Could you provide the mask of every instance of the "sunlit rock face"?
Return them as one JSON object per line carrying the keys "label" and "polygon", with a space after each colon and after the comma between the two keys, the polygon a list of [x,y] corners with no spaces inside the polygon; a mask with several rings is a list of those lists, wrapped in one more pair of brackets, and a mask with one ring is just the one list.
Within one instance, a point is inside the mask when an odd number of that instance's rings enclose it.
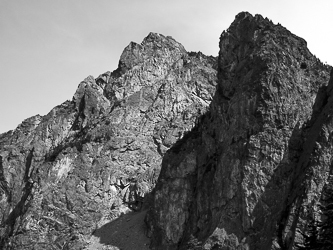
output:
{"label": "sunlit rock face", "polygon": [[153,204],[146,218],[153,249],[263,249],[295,249],[302,244],[308,218],[315,216],[319,209],[318,202],[331,170],[333,146],[332,142],[333,122],[333,98],[332,94],[333,82],[329,75],[331,67],[323,64],[309,51],[305,40],[296,36],[280,25],[275,25],[269,20],[259,15],[253,16],[248,13],[239,13],[232,24],[220,37],[220,50],[218,60],[218,85],[209,109],[199,119],[192,131],[174,145],[163,158],[162,167],[153,195]]}
{"label": "sunlit rock face", "polygon": [[90,76],[80,83],[72,101],[67,101],[51,110],[46,116],[37,116],[26,119],[14,130],[0,135],[0,249],[82,249],[86,246],[90,236],[95,229],[118,215],[117,208],[125,205],[136,211],[147,204],[147,199],[159,175],[162,158],[167,150],[193,128],[199,116],[206,112],[214,94],[217,82],[217,58],[193,52],[187,52],[183,46],[172,38],[151,32],[141,44],[131,43],[125,48],[121,56],[118,69],[111,73],[107,72],[96,78]]}
{"label": "sunlit rock face", "polygon": [[[242,250],[295,249],[303,245],[309,219],[320,217],[320,200],[328,182],[332,182],[333,78],[330,67],[321,63],[307,48],[305,40],[296,36],[280,25],[275,25],[267,18],[242,12],[220,38],[219,58],[188,51],[171,37],[150,33],[141,44],[131,43],[123,50],[117,70],[102,74],[96,78],[90,76],[81,82],[72,99],[57,106],[44,116],[34,116],[23,121],[16,129],[0,135],[0,249],[88,249],[90,235],[125,211],[149,210],[145,219],[152,249],[207,249]],[[102,249],[118,249],[108,245]]]}

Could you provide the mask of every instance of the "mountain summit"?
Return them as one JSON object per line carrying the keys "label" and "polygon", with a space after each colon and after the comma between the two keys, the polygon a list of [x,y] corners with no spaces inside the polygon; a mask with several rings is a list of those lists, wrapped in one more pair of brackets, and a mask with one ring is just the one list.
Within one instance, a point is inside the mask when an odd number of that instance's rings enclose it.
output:
{"label": "mountain summit", "polygon": [[101,226],[113,220],[129,208],[136,211],[141,209],[154,186],[160,170],[162,157],[169,148],[186,133],[192,129],[198,117],[206,111],[215,91],[217,58],[193,52],[188,53],[180,43],[176,42],[173,38],[154,33],[150,33],[141,44],[131,42],[124,50],[119,61],[119,66],[115,71],[102,74],[96,78],[89,76],[80,83],[72,99],[54,108],[45,117],[37,116],[26,119],[14,130],[0,135],[0,210],[1,216],[0,249],[52,249],[56,247],[63,249],[81,249],[88,245],[92,233]]}
{"label": "mountain summit", "polygon": [[218,82],[216,91],[208,111],[201,117],[196,127],[167,152],[163,159],[161,172],[154,193],[154,202],[147,218],[154,249],[295,249],[303,244],[304,239],[302,234],[306,231],[307,218],[318,216],[320,196],[330,176],[332,157],[332,123],[333,105],[331,95],[333,81],[329,82],[329,67],[325,66],[307,50],[305,40],[294,35],[280,25],[276,25],[259,15],[253,16],[245,12],[238,14],[228,30],[223,32],[220,38],[220,49],[218,61]]}
{"label": "mountain summit", "polygon": [[[242,11],[220,38],[220,51],[218,57],[207,56],[199,52],[187,52],[183,46],[171,37],[151,32],[140,44],[131,42],[123,51],[116,70],[102,74],[96,78],[90,76],[80,83],[72,99],[54,108],[45,117],[37,116],[26,119],[14,130],[0,135],[0,249],[147,249],[146,241],[133,243],[134,238],[143,239],[143,214],[147,211],[145,232],[151,241],[150,249],[264,249],[297,249],[309,244],[312,221],[324,223],[323,208],[326,190],[330,190],[332,157],[333,72],[330,79],[331,67],[323,64],[308,49],[305,40],[296,36],[280,25],[275,25],[267,18]],[[93,237],[100,237],[98,246],[92,242]]]}

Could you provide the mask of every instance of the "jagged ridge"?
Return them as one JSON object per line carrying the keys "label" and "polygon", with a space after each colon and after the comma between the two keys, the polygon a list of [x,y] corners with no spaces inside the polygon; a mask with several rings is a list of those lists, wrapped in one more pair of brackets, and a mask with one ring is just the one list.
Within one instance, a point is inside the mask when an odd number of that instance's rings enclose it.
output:
{"label": "jagged ridge", "polygon": [[254,16],[244,11],[238,15],[227,31],[223,32],[220,39],[220,49],[218,63],[218,86],[208,112],[201,117],[196,129],[177,145],[169,150],[163,160],[161,172],[154,193],[154,204],[146,219],[150,229],[153,249],[237,249],[294,249],[303,242],[301,233],[305,231],[305,218],[316,210],[316,203],[330,171],[332,143],[328,136],[331,132],[330,123],[331,106],[325,101],[330,95],[326,88],[329,78],[330,67],[323,64],[309,52],[303,39],[294,35],[280,25],[276,25],[259,15]]}
{"label": "jagged ridge", "polygon": [[147,196],[155,184],[160,168],[161,159],[167,149],[187,131],[191,129],[196,119],[208,106],[215,90],[216,80],[216,58],[197,53],[188,53],[180,43],[176,42],[173,38],[154,33],[150,33],[141,44],[131,43],[125,48],[121,56],[118,69],[112,72],[107,72],[94,79],[91,75],[80,83],[72,101],[67,101],[51,110],[46,116],[35,116],[26,120],[14,130],[0,136],[0,154],[1,158],[0,177],[0,211],[2,215],[0,235],[0,249],[50,249],[56,247],[64,249],[81,249],[87,245],[92,231],[120,215],[123,207],[127,206],[134,210],[145,208]]}
{"label": "jagged ridge", "polygon": [[[131,43],[123,50],[117,70],[103,74],[96,78],[90,76],[80,83],[73,99],[56,107],[45,116],[37,116],[27,119],[14,130],[0,135],[0,209],[2,216],[0,223],[0,248],[5,249],[45,249],[57,247],[63,249],[80,249],[88,247],[91,232],[120,215],[125,205],[135,211],[151,206],[146,220],[154,249],[293,249],[302,244],[308,218],[318,216],[318,202],[327,180],[332,181],[330,176],[332,144],[332,81],[328,84],[330,67],[323,64],[308,51],[304,40],[259,15],[253,16],[245,12],[238,14],[228,30],[221,34],[219,59],[188,51],[171,37],[150,33],[141,44]],[[155,190],[150,194],[159,175]]]}

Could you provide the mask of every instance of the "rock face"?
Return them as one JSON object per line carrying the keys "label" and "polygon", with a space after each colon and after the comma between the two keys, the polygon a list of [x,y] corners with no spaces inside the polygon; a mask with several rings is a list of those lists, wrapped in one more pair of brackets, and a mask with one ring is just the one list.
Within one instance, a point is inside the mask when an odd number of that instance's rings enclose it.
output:
{"label": "rock face", "polygon": [[198,117],[206,111],[214,95],[217,77],[217,58],[206,56],[201,53],[187,52],[184,47],[172,38],[150,32],[141,44],[131,43],[126,47],[120,58],[118,69],[112,72],[106,72],[95,79],[90,76],[80,83],[72,101],[67,101],[51,110],[46,116],[36,116],[25,120],[14,130],[0,135],[0,249],[84,249],[92,232],[108,221],[118,216],[121,207],[125,205],[136,211],[147,204],[146,200],[155,183],[160,171],[162,157],[169,148],[187,132],[193,128]]}
{"label": "rock face", "polygon": [[332,155],[333,147],[333,72],[330,77],[331,67],[323,64],[309,52],[304,40],[259,15],[254,16],[244,12],[239,14],[228,30],[221,34],[219,58],[206,56],[201,53],[189,52],[171,37],[150,33],[141,44],[131,43],[123,51],[117,69],[94,78],[90,76],[80,83],[72,101],[67,101],[51,110],[46,116],[35,116],[27,119],[14,130],[0,135],[0,249],[93,249],[89,242],[91,234],[101,228],[111,228],[103,225],[119,216],[121,211],[149,209],[145,219],[152,249],[220,249],[239,250],[296,249],[304,244],[310,218],[321,217],[320,204],[323,190],[331,190],[326,183],[333,183]]}
{"label": "rock face", "polygon": [[146,218],[153,249],[263,249],[295,249],[302,244],[308,218],[318,216],[319,209],[318,202],[332,170],[333,94],[333,73],[329,76],[330,67],[322,64],[317,58],[310,53],[304,40],[294,35],[280,25],[276,25],[259,15],[253,16],[248,13],[239,13],[227,31],[223,32],[220,38],[220,49],[218,61],[218,82],[217,89],[208,111],[200,117],[198,122],[191,132],[177,142],[166,154],[163,159],[161,172],[153,195],[153,204]]}

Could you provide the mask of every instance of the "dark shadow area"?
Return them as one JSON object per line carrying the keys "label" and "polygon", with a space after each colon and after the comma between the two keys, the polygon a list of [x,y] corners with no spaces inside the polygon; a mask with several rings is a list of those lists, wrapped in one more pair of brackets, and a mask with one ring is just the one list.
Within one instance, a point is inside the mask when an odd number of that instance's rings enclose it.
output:
{"label": "dark shadow area", "polygon": [[[289,193],[296,174],[295,172],[298,161],[302,151],[302,147],[301,143],[302,137],[302,128],[298,128],[296,126],[288,142],[288,147],[286,150],[284,158],[279,165],[275,169],[273,174],[270,180],[265,187],[265,191],[264,192],[258,201],[252,213],[254,217],[253,228],[254,232],[259,232],[253,235],[251,241],[253,247],[258,247],[263,246],[269,249],[272,247],[272,239],[278,235],[278,242],[282,249],[287,249],[282,235],[286,225],[286,220],[289,214],[290,209],[286,208]],[[288,165],[288,157],[290,161]],[[278,231],[276,235],[276,229]],[[276,224],[277,228],[275,228]]]}
{"label": "dark shadow area", "polygon": [[135,200],[116,207],[112,207],[110,219],[113,221],[110,221],[101,226],[92,233],[92,243],[87,250],[100,250],[104,249],[103,246],[116,247],[115,249],[129,250],[136,249],[149,250],[150,240],[147,236],[147,227],[145,222],[145,218],[148,209],[152,203],[152,192],[146,192],[143,196],[136,193]]}
{"label": "dark shadow area", "polygon": [[148,250],[150,241],[148,237],[145,236],[146,228],[144,220],[147,210],[140,211],[132,211],[122,215],[118,218],[104,225],[96,230],[92,235],[99,238],[99,243],[104,245],[116,247],[120,249],[126,250],[137,249]]}
{"label": "dark shadow area", "polygon": [[[3,238],[0,238],[0,249],[4,249],[6,246],[8,240],[14,233],[16,220],[22,215],[26,212],[27,208],[26,202],[30,195],[33,187],[33,182],[29,177],[29,172],[32,166],[32,163],[34,148],[31,148],[26,158],[25,167],[25,172],[23,181],[25,181],[21,184],[24,185],[22,191],[22,195],[20,199],[12,211],[8,214],[6,220],[5,218],[4,225],[8,228],[3,236]],[[8,199],[8,202],[13,202],[12,199],[12,195],[10,192],[10,195]]]}
{"label": "dark shadow area", "polygon": [[3,159],[1,155],[0,158],[0,198],[3,192],[5,194],[7,198],[7,202],[10,202],[11,198],[10,197],[10,193],[7,180],[6,179],[4,174]]}
{"label": "dark shadow area", "polygon": [[[322,127],[328,114],[329,108],[328,99],[327,89],[324,87],[318,90],[311,117],[308,122],[302,126],[296,125],[290,137],[284,139],[288,140],[283,159],[274,166],[273,173],[265,174],[269,182],[261,185],[265,186],[253,209],[250,216],[251,226],[243,239],[249,243],[250,249],[271,249],[278,243],[281,249],[292,249],[294,242],[297,224],[300,216],[304,198],[307,194],[308,182],[311,178],[311,158]],[[212,209],[221,210],[228,207],[224,204],[213,207],[216,188],[212,183],[216,170],[216,162],[213,158],[213,152],[207,152],[206,164],[196,163],[196,171],[204,171],[198,175],[202,179],[192,178],[196,181],[191,183],[185,188],[193,190],[193,199],[188,201],[189,213],[189,217],[186,222],[186,226],[182,233],[178,249],[184,249],[191,236],[204,243],[219,222],[213,220],[217,218],[220,212]],[[191,139],[199,138],[203,132],[208,133],[207,128],[212,121],[202,121],[206,117],[202,115],[194,128],[172,146],[163,158],[160,176],[165,172],[167,157],[174,158],[178,155],[192,150],[196,150],[195,146],[190,150],[188,146]],[[224,123],[228,125],[228,109],[232,103],[230,101],[235,91],[232,84],[229,85],[224,86],[218,85],[214,96],[206,115],[222,113],[223,123],[219,121],[215,122],[223,129],[233,131],[228,127],[223,128]],[[229,150],[237,157],[238,154],[240,161],[247,160],[246,146],[250,136],[266,130],[263,126],[264,119],[255,113],[254,117],[259,125],[247,131],[248,137],[242,134],[237,138],[232,138],[231,143],[223,145],[232,146],[232,150],[225,148],[216,148],[217,153]],[[262,65],[254,67],[257,71],[252,74],[253,78],[249,82],[255,83],[260,80],[261,73],[266,71],[264,62],[253,61],[253,65]],[[239,186],[239,192],[234,199],[240,212],[235,215],[236,220],[241,219],[243,191]],[[152,243],[155,247],[164,237],[162,229],[156,226],[153,233]],[[229,221],[228,224],[234,224],[236,233],[241,232],[245,228],[244,221]],[[157,193],[166,182],[172,177],[168,176],[162,182],[160,177],[156,187]],[[289,125],[282,122],[274,121],[277,129],[288,129]],[[259,96],[270,92],[260,88],[252,90]],[[204,207],[201,211],[208,211],[203,214],[197,213],[197,203]],[[161,206],[151,210],[152,216],[160,211]],[[224,75],[218,75],[219,81],[224,82]],[[230,172],[222,172],[221,176],[229,176]],[[174,162],[169,159],[169,166],[175,166]],[[237,153],[233,144],[239,145]],[[203,190],[200,197],[198,195],[199,189]],[[198,222],[202,222],[202,227],[198,228]],[[263,160],[259,154],[258,163]],[[222,190],[224,185],[220,185],[218,190]],[[201,143],[197,143],[199,149]],[[223,225],[225,229],[229,225]],[[183,210],[184,215],[188,212]],[[239,155],[245,152],[244,156]],[[265,96],[262,98],[270,98]]]}
{"label": "dark shadow area", "polygon": [[254,231],[261,232],[252,238],[253,246],[263,246],[263,238],[266,242],[265,246],[269,249],[273,246],[272,238],[276,237],[278,243],[282,249],[292,249],[294,242],[297,226],[303,205],[303,201],[307,194],[308,188],[307,186],[313,175],[311,169],[311,157],[314,152],[317,139],[318,140],[322,126],[327,122],[325,118],[333,103],[327,103],[328,97],[328,93],[326,93],[326,87],[322,87],[318,92],[312,112],[312,118],[303,127],[299,128],[296,126],[289,140],[285,155],[286,158],[282,160],[280,164],[275,170],[269,182],[265,187],[265,190],[253,211],[254,216],[256,217],[253,226]]}

